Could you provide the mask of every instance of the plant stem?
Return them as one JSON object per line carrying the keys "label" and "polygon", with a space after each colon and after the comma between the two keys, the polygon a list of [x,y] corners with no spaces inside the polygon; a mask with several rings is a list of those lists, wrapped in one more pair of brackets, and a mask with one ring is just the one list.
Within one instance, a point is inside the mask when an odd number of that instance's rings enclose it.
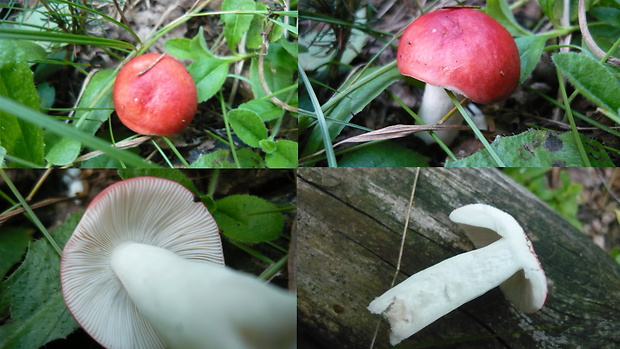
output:
{"label": "plant stem", "polygon": [[564,103],[566,115],[569,121],[571,128],[571,132],[576,144],[585,167],[591,167],[590,163],[580,138],[580,136],[576,126],[565,87],[564,80],[560,70],[556,66],[556,71],[558,78],[560,92],[562,96]]}

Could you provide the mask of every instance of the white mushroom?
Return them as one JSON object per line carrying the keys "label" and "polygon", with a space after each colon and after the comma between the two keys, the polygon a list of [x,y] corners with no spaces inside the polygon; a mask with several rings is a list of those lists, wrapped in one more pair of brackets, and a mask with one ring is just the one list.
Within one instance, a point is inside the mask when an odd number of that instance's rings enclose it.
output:
{"label": "white mushroom", "polygon": [[526,312],[535,312],[543,306],[547,295],[547,284],[545,275],[531,244],[521,227],[512,216],[494,207],[482,204],[472,204],[454,210],[450,215],[450,219],[460,224],[477,249],[448,259],[415,274],[371,302],[367,309],[372,313],[385,315],[391,326],[390,344],[395,345],[419,331],[442,316],[499,285],[506,297],[520,310]]}
{"label": "white mushroom", "polygon": [[99,343],[108,348],[225,348],[244,349],[291,348],[296,339],[296,300],[294,295],[262,282],[251,276],[225,267],[218,230],[215,222],[202,203],[189,190],[175,182],[155,177],[139,177],[118,182],[102,191],[89,206],[64,249],[61,261],[61,285],[66,304],[80,325]]}

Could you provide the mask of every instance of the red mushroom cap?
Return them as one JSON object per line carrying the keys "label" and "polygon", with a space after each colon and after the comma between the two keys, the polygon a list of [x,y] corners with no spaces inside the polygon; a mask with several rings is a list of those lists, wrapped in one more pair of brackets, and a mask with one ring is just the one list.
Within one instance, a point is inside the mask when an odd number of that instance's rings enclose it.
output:
{"label": "red mushroom cap", "polygon": [[162,55],[158,53],[149,53],[135,57],[129,61],[118,73],[113,90],[113,98],[116,111],[122,123],[136,133],[169,136],[181,132],[192,120],[196,112],[198,103],[197,90],[194,80],[185,67],[178,61],[171,57]]}
{"label": "red mushroom cap", "polygon": [[397,53],[397,64],[401,73],[433,85],[445,88],[466,96],[474,102],[485,104],[499,101],[509,96],[517,87],[520,75],[520,62],[518,49],[511,35],[504,27],[491,17],[479,11],[468,8],[449,8],[422,15],[407,27],[400,41]]}

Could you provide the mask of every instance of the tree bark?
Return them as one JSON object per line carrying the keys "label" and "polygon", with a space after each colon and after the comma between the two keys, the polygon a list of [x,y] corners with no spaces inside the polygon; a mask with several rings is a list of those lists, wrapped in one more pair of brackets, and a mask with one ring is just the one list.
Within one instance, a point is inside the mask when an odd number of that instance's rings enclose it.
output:
{"label": "tree bark", "polygon": [[[410,220],[403,249],[402,263],[395,285],[415,273],[441,261],[474,248],[458,225],[448,219],[450,211],[467,204],[482,203],[492,205],[514,216],[531,239],[548,279],[549,293],[545,306],[535,314],[524,314],[509,304],[498,287],[453,311],[401,343],[397,348],[611,348],[620,346],[620,267],[603,251],[535,196],[496,169],[462,169],[422,168],[419,172]],[[300,168],[298,172],[297,272],[299,348],[370,348],[375,329],[380,324],[374,348],[389,348],[389,323],[384,319],[365,310],[369,303],[390,288],[395,272],[412,188],[417,168],[372,169],[368,168]]]}

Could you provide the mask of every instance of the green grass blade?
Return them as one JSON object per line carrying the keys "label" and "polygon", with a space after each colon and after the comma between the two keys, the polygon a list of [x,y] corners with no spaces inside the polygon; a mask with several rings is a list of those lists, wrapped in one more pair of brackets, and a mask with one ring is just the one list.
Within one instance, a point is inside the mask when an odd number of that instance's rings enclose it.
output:
{"label": "green grass blade", "polygon": [[88,45],[115,48],[120,49],[135,50],[136,48],[131,44],[123,41],[84,35],[80,35],[53,31],[40,31],[6,27],[0,27],[0,36],[4,39],[27,40],[36,41],[57,42],[67,44]]}
{"label": "green grass blade", "polygon": [[144,167],[153,168],[158,166],[143,159],[134,153],[114,147],[110,143],[81,131],[70,125],[60,122],[45,114],[36,111],[12,100],[0,95],[0,110],[21,119],[43,127],[48,130],[56,134],[66,137],[72,138],[80,142],[85,146],[94,149],[99,150],[120,161],[130,166],[137,167]]}

